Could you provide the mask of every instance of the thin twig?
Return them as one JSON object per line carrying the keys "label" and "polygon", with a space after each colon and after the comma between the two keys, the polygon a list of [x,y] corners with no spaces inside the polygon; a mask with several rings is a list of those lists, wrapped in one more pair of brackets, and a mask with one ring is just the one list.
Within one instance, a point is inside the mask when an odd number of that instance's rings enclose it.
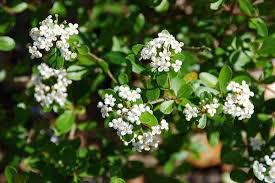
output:
{"label": "thin twig", "polygon": [[210,52],[211,50],[212,49],[206,46],[194,47],[196,46],[184,46],[183,49],[197,51],[204,51],[205,50]]}
{"label": "thin twig", "polygon": [[[105,62],[105,61],[94,54],[89,52],[88,54],[98,63],[102,63]],[[107,72],[106,72],[109,77],[111,78],[114,83],[118,83],[114,76],[113,75],[110,71],[109,69]]]}
{"label": "thin twig", "polygon": [[147,102],[152,105],[165,101],[165,99],[161,98],[150,102]]}

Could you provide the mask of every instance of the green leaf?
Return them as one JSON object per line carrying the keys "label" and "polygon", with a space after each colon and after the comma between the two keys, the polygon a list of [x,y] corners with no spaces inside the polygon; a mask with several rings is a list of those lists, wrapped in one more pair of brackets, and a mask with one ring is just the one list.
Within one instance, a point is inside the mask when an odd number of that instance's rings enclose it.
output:
{"label": "green leaf", "polygon": [[11,166],[7,166],[4,171],[4,173],[7,183],[15,183],[14,179],[15,180],[16,173],[17,175],[17,170],[13,167]]}
{"label": "green leaf", "polygon": [[177,97],[180,98],[188,98],[193,92],[193,86],[192,88],[191,84],[187,83],[189,84],[182,84],[182,85],[178,91],[177,93]]}
{"label": "green leaf", "polygon": [[127,60],[126,62],[125,56],[122,52],[110,51],[112,52],[108,52],[105,57],[106,57],[106,61],[109,63],[116,64],[114,65],[126,66],[127,64]]}
{"label": "green leaf", "polygon": [[214,132],[211,132],[209,136],[209,144],[212,146],[216,146],[218,144],[220,135],[218,131]]}
{"label": "green leaf", "polygon": [[217,1],[210,4],[210,9],[213,10],[218,10],[220,6],[223,2],[225,0],[217,0]]}
{"label": "green leaf", "polygon": [[118,80],[121,85],[126,84],[129,82],[128,75],[125,73],[120,73],[118,77]]}
{"label": "green leaf", "polygon": [[132,66],[132,71],[135,73],[139,74],[145,70],[146,69],[142,66],[136,63],[135,59],[135,55],[133,54],[131,54],[127,56],[126,59],[129,60]]}
{"label": "green leaf", "polygon": [[207,117],[204,113],[201,118],[199,120],[198,128],[204,129],[206,125],[207,119]]}
{"label": "green leaf", "polygon": [[50,11],[50,13],[54,15],[55,14],[57,14],[64,17],[64,15],[65,17],[67,13],[66,8],[62,2],[58,1],[57,1],[55,2],[54,2],[53,6]]}
{"label": "green leaf", "polygon": [[26,2],[22,2],[18,4],[10,9],[12,11],[10,12],[16,13],[20,13],[27,9],[28,8],[28,4]]}
{"label": "green leaf", "polygon": [[240,169],[236,169],[234,170],[230,173],[230,177],[233,181],[240,182],[246,182],[244,181],[248,180],[249,177],[248,177],[247,173]]}
{"label": "green leaf", "polygon": [[150,127],[158,125],[158,121],[156,117],[152,114],[148,112],[143,112],[140,116],[139,118],[142,124],[143,124]]}
{"label": "green leaf", "polygon": [[224,93],[226,93],[227,89],[226,88],[232,77],[232,71],[230,67],[226,65],[221,69],[219,76],[219,84],[220,90]]}
{"label": "green leaf", "polygon": [[146,90],[145,94],[148,101],[152,101],[158,99],[160,95],[160,89],[158,88],[152,88],[154,89],[150,89]]}
{"label": "green leaf", "polygon": [[168,100],[170,101],[165,101],[161,103],[160,107],[160,111],[165,114],[170,114],[173,110],[174,104],[173,106],[174,102],[173,100]]}
{"label": "green leaf", "polygon": [[249,26],[251,29],[255,29],[256,30],[258,35],[264,37],[268,36],[268,29],[266,23],[260,18],[252,18],[252,20],[251,18],[249,22]]}
{"label": "green leaf", "polygon": [[249,76],[243,75],[239,75],[241,76],[237,76],[232,79],[232,81],[234,81],[241,84],[243,82],[241,81],[246,81],[247,84],[251,83],[251,78]]}
{"label": "green leaf", "polygon": [[162,0],[160,4],[156,7],[155,8],[156,11],[162,13],[160,12],[164,12],[168,10],[169,8],[169,1],[167,0]]}
{"label": "green leaf", "polygon": [[83,75],[87,73],[88,70],[85,67],[77,65],[72,65],[67,69],[68,77],[69,79],[77,81],[82,79]]}
{"label": "green leaf", "polygon": [[133,53],[136,55],[138,55],[144,46],[145,45],[139,44],[137,44],[133,46],[132,49]]}
{"label": "green leaf", "polygon": [[163,72],[161,73],[156,76],[156,80],[158,85],[163,88],[167,88],[168,86],[168,74],[165,72]]}
{"label": "green leaf", "polygon": [[0,36],[0,51],[10,51],[14,49],[15,47],[15,41],[11,38],[7,36]]}
{"label": "green leaf", "polygon": [[218,81],[217,77],[209,73],[203,72],[199,74],[199,77],[200,79],[206,86],[211,87],[215,87]]}
{"label": "green leaf", "polygon": [[133,28],[133,29],[135,33],[139,33],[142,29],[144,26],[145,22],[145,18],[143,14],[141,13],[139,14],[138,15],[135,20],[135,22]]}
{"label": "green leaf", "polygon": [[96,62],[90,55],[86,54],[78,54],[77,59],[77,64],[85,66],[91,66],[96,65]]}
{"label": "green leaf", "polygon": [[55,123],[56,129],[57,129],[59,133],[63,134],[69,132],[71,128],[75,121],[75,116],[73,112],[71,111],[65,111],[63,114],[58,117]]}
{"label": "green leaf", "polygon": [[251,2],[249,1],[251,0],[239,0],[239,5],[242,12],[250,16],[252,16],[254,14],[255,10]]}
{"label": "green leaf", "polygon": [[275,55],[275,38],[271,37],[269,37],[265,39],[259,51],[260,54],[265,55]]}
{"label": "green leaf", "polygon": [[111,179],[111,183],[126,183],[123,179],[116,177],[112,177]]}

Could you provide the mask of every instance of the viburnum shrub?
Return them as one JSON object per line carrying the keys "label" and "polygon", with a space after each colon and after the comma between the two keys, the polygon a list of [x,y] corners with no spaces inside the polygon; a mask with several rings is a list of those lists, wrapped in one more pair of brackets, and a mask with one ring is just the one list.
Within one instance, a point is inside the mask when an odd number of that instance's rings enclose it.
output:
{"label": "viburnum shrub", "polygon": [[[189,1],[148,0],[144,1],[79,1],[67,0],[50,3],[32,1],[24,2],[12,1],[2,2],[0,8],[0,52],[1,63],[0,78],[1,93],[0,118],[0,159],[6,182],[103,182],[122,183],[137,177],[140,182],[197,182],[194,168],[202,166],[206,154],[217,157],[213,170],[218,171],[217,182],[275,182],[275,102],[275,64],[274,60],[275,50],[274,23],[274,7],[272,2],[243,0]],[[231,165],[226,172],[221,172],[217,167],[223,167]],[[206,137],[206,142],[196,139],[201,136]],[[211,167],[212,163],[207,161],[206,167]],[[202,174],[209,174],[204,170],[200,170]],[[216,149],[215,153],[207,150]]]}

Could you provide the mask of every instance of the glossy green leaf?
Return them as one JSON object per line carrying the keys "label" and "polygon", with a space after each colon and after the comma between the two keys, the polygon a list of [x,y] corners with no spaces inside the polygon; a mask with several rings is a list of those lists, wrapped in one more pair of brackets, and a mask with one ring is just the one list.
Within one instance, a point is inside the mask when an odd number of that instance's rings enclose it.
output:
{"label": "glossy green leaf", "polygon": [[0,51],[10,51],[14,49],[15,47],[15,41],[11,38],[7,36],[0,36]]}
{"label": "glossy green leaf", "polygon": [[121,85],[126,84],[129,82],[128,75],[125,73],[120,73],[118,77],[118,80]]}
{"label": "glossy green leaf", "polygon": [[220,90],[224,93],[226,93],[227,89],[226,88],[232,77],[232,71],[230,67],[226,65],[221,69],[219,76],[218,81],[219,79],[218,83],[219,81],[219,86]]}
{"label": "glossy green leaf", "polygon": [[258,35],[264,37],[268,36],[268,29],[266,23],[260,18],[253,18],[251,19],[250,19],[249,23],[249,27],[256,30]]}
{"label": "glossy green leaf", "polygon": [[207,117],[205,114],[203,115],[202,116],[199,120],[198,128],[204,129],[206,125],[207,121]]}
{"label": "glossy green leaf", "polygon": [[112,177],[111,179],[111,183],[126,183],[123,179],[116,177]]}
{"label": "glossy green leaf", "polygon": [[77,65],[72,65],[67,69],[68,77],[69,79],[77,81],[82,79],[83,75],[87,73],[88,70],[85,67]]}
{"label": "glossy green leaf", "polygon": [[7,183],[15,183],[15,177],[17,173],[17,171],[14,167],[10,166],[7,166],[4,171],[4,173]]}
{"label": "glossy green leaf", "polygon": [[58,117],[55,123],[56,129],[57,129],[59,133],[63,134],[68,132],[68,130],[69,132],[72,126],[75,122],[75,116],[73,112],[71,111],[66,111]]}
{"label": "glossy green leaf", "polygon": [[217,1],[210,4],[210,9],[213,10],[218,10],[220,6],[221,6],[224,1],[225,0],[217,0]]}
{"label": "glossy green leaf", "polygon": [[28,8],[28,4],[26,2],[22,2],[16,5],[10,9],[13,13],[20,13],[27,9]]}
{"label": "glossy green leaf", "polygon": [[199,74],[199,77],[200,79],[206,86],[211,87],[215,87],[218,81],[217,77],[209,73],[203,72]]}
{"label": "glossy green leaf", "polygon": [[158,121],[156,117],[152,114],[148,112],[143,112],[140,116],[139,118],[142,124],[143,124],[150,127],[158,125]]}
{"label": "glossy green leaf", "polygon": [[250,0],[238,0],[241,11],[246,14],[250,16],[252,16],[254,14],[255,10]]}
{"label": "glossy green leaf", "polygon": [[172,100],[167,100],[169,101],[165,101],[161,103],[160,107],[160,111],[165,114],[170,114],[173,110],[174,105],[174,101]]}
{"label": "glossy green leaf", "polygon": [[145,91],[145,94],[148,101],[152,101],[158,99],[160,95],[160,89],[158,88],[152,88],[154,89],[149,89]]}

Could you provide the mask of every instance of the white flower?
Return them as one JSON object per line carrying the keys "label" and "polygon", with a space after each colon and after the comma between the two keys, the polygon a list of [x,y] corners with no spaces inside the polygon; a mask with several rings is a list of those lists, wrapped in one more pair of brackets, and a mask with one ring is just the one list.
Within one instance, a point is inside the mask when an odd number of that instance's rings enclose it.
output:
{"label": "white flower", "polygon": [[194,106],[193,108],[190,104],[186,104],[185,107],[184,111],[183,112],[185,115],[187,121],[189,121],[193,118],[199,117],[198,116],[199,111],[198,111],[197,107]]}
{"label": "white flower", "polygon": [[50,50],[55,44],[56,48],[59,48],[62,56],[65,60],[75,59],[78,55],[76,53],[69,50],[70,44],[69,46],[68,40],[70,36],[75,35],[79,33],[77,29],[78,28],[78,24],[73,24],[69,23],[67,26],[65,23],[60,24],[59,25],[57,20],[53,21],[52,17],[51,15],[41,22],[39,27],[32,28],[30,32],[30,37],[31,37],[33,41],[33,45],[29,47],[29,52],[31,55],[31,59],[37,58],[41,58],[43,54],[39,51],[50,51]]}
{"label": "white flower", "polygon": [[205,109],[207,113],[212,117],[216,114],[217,109],[219,106],[218,101],[215,97],[213,100],[213,103],[204,105],[203,107],[204,111]]}
{"label": "white flower", "polygon": [[250,102],[250,97],[254,96],[254,93],[250,91],[249,87],[244,80],[241,85],[233,81],[231,81],[227,87],[227,90],[232,93],[229,93],[226,97],[226,99],[223,107],[224,113],[229,114],[234,117],[238,117],[239,120],[248,119],[249,119],[254,112],[254,105]]}
{"label": "white flower", "polygon": [[172,66],[175,72],[178,72],[180,70],[182,63],[182,61],[178,60],[176,60],[175,63],[172,64]]}
{"label": "white flower", "polygon": [[171,58],[171,57],[174,53],[178,53],[182,51],[183,43],[176,40],[174,36],[173,36],[167,31],[165,30],[158,34],[158,37],[152,40],[145,45],[141,52],[140,60],[151,60],[150,66],[152,67],[152,71],[167,72],[168,72],[172,66],[176,73],[180,70],[182,63],[181,61],[177,60],[173,64]]}
{"label": "white flower", "polygon": [[133,133],[132,128],[133,130],[133,125],[130,124],[122,120],[124,119],[120,118],[116,118],[118,119],[114,119],[109,123],[109,127],[111,127],[117,130],[118,135],[119,135],[123,136],[127,134],[131,134]]}
{"label": "white flower", "polygon": [[261,151],[261,147],[265,144],[265,141],[260,139],[256,137],[252,138],[254,137],[251,137],[249,138],[250,142],[250,146],[251,146],[253,151],[257,151],[255,150]]}
{"label": "white flower", "polygon": [[105,94],[105,98],[104,101],[105,105],[108,105],[112,107],[116,104],[115,103],[116,99],[112,96],[114,95],[111,95]]}
{"label": "white flower", "polygon": [[162,119],[161,122],[161,129],[164,130],[169,130],[169,125],[165,119]]}
{"label": "white flower", "polygon": [[253,166],[253,172],[256,177],[260,180],[262,181],[264,178],[264,174],[263,174],[266,170],[266,168],[262,165],[264,164],[257,162],[259,161],[254,161]]}
{"label": "white flower", "polygon": [[[44,106],[48,107],[54,103],[56,103],[62,107],[65,103],[67,96],[67,86],[73,82],[67,78],[67,72],[64,70],[59,70],[53,69],[47,66],[47,65],[43,63],[37,67],[39,72],[38,75],[34,76],[32,80],[34,81],[35,86],[34,90],[35,92],[34,96],[37,102],[38,102],[43,106]],[[51,77],[56,78],[56,83],[52,84],[54,85],[49,85],[45,84],[46,79],[47,80],[51,79],[53,78]]]}

